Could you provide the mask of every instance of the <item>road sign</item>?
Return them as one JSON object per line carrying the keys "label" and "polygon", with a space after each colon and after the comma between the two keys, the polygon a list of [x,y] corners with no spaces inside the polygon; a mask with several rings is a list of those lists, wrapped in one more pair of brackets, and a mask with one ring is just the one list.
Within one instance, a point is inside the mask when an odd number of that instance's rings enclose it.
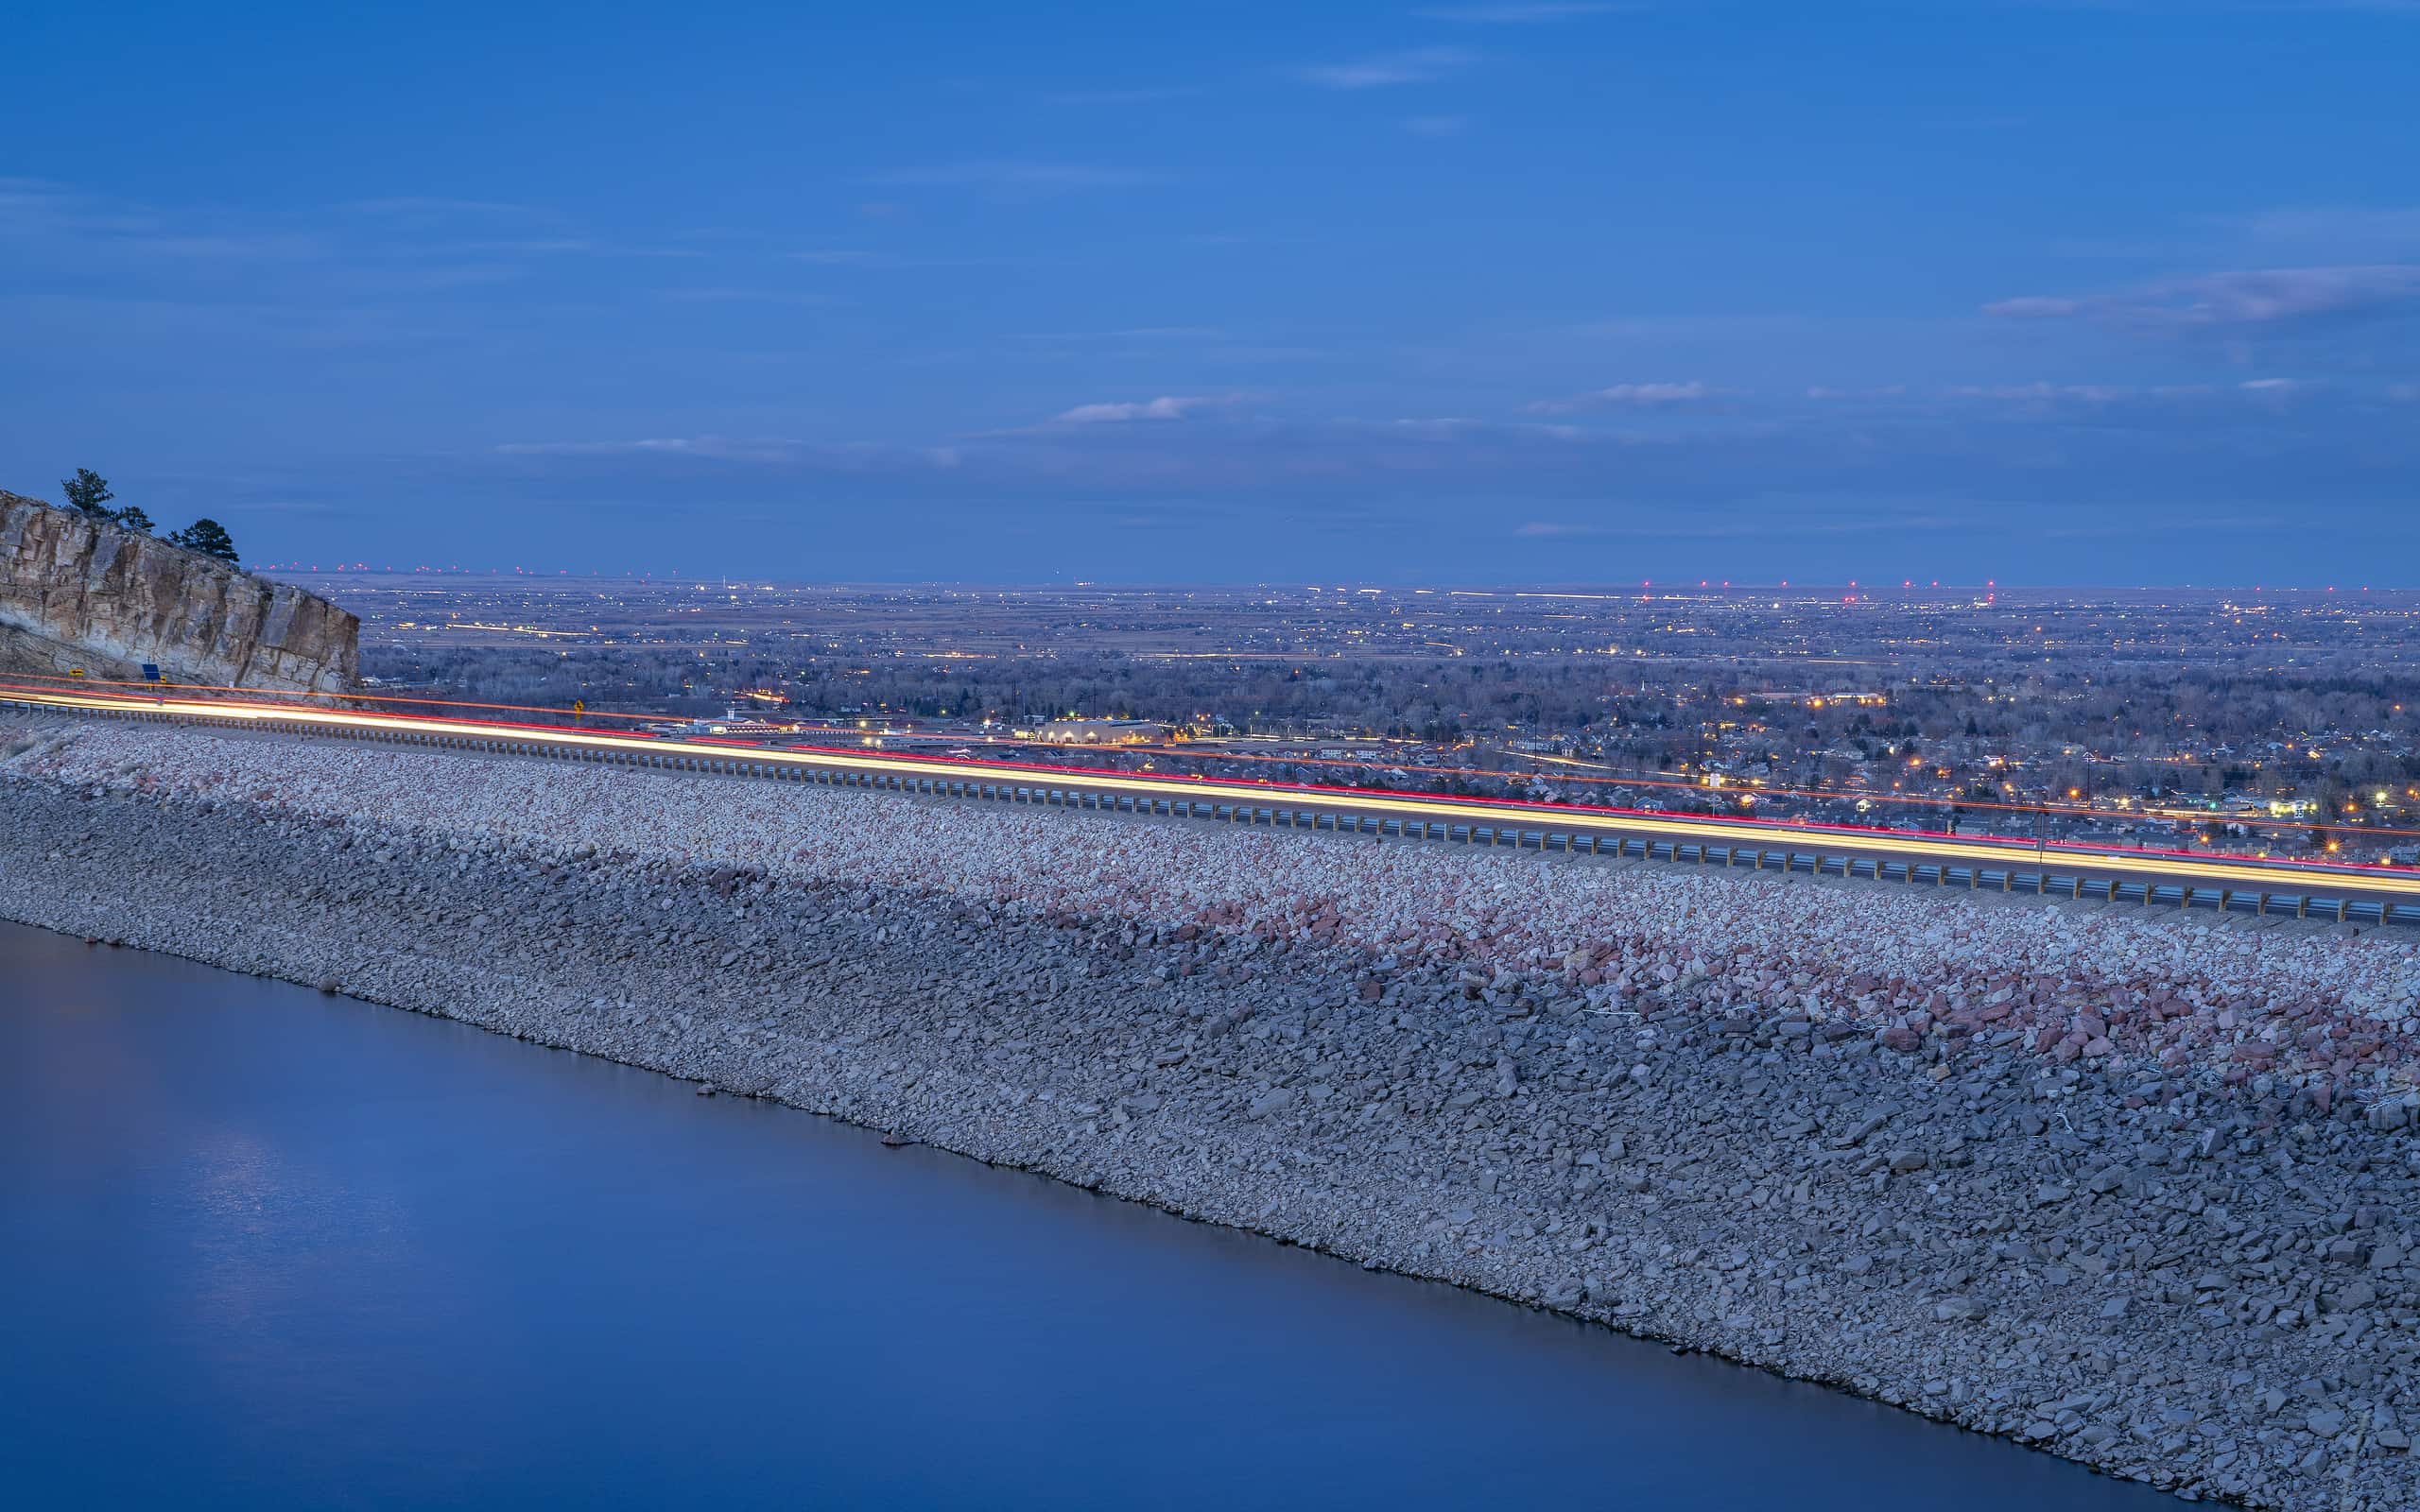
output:
{"label": "road sign", "polygon": [[150,682],[158,682],[162,680],[160,668],[155,664],[146,663],[141,665],[141,674],[144,680]]}
{"label": "road sign", "polygon": [[85,677],[85,670],[79,666],[71,666],[68,670],[68,677],[76,679],[81,679]]}

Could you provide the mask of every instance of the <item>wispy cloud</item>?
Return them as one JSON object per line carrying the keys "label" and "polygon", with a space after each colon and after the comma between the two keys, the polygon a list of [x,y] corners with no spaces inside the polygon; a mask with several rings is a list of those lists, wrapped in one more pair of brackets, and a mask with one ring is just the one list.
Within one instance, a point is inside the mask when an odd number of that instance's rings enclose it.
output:
{"label": "wispy cloud", "polygon": [[[2299,378],[2260,377],[2225,384],[2187,383],[2152,385],[2036,382],[2018,384],[1956,386],[1937,392],[1955,410],[1966,409],[2002,421],[2065,425],[2113,426],[2176,432],[2210,427],[2256,423],[2260,419],[2307,410],[2311,398],[2335,390],[2332,385]],[[1922,414],[1928,408],[1920,401],[1901,412]]]}
{"label": "wispy cloud", "polygon": [[1950,398],[2012,403],[2070,402],[2087,404],[2109,404],[2138,397],[2145,391],[2123,386],[2032,382],[2024,384],[1955,386],[1946,390]]}
{"label": "wispy cloud", "polygon": [[1624,383],[1563,399],[1540,401],[1528,406],[1532,413],[1570,413],[1593,409],[1656,409],[1698,405],[1737,397],[1737,391],[1712,387],[1701,381]]}
{"label": "wispy cloud", "polygon": [[648,459],[667,462],[694,460],[713,464],[850,472],[913,472],[955,467],[959,459],[955,447],[907,447],[872,443],[821,443],[786,438],[736,438],[703,434],[696,437],[651,438],[614,441],[558,441],[500,443],[490,450],[496,455],[534,459],[588,459],[630,464]]}
{"label": "wispy cloud", "polygon": [[2420,265],[2377,265],[2221,271],[2114,293],[2078,296],[2029,296],[1995,301],[1982,307],[1986,316],[2023,320],[2086,319],[2121,327],[2174,331],[2252,329],[2381,313],[2420,299]]}
{"label": "wispy cloud", "polygon": [[1247,395],[1218,396],[1162,396],[1148,401],[1098,403],[1074,406],[1054,417],[1054,424],[1072,425],[1176,421],[1203,413],[1231,408],[1249,400]]}
{"label": "wispy cloud", "polygon": [[[856,443],[660,431],[636,441],[526,441],[481,454],[476,468],[587,508],[602,498],[681,508],[700,498],[792,509],[815,477],[846,478],[864,500],[1046,502],[1056,511],[1091,500],[1123,508],[1211,502],[1291,516],[1308,507],[1363,532],[1445,510],[1469,530],[1541,547],[1617,526],[1621,540],[1676,533],[1746,541],[1858,537],[2001,522],[2010,507],[2024,509],[2030,533],[2106,525],[2113,503],[2139,507],[2146,496],[2191,500],[2196,524],[2261,512],[2288,534],[2315,471],[2337,466],[2348,438],[2367,438],[2364,472],[2340,501],[2358,521],[2393,522],[2419,432],[2342,405],[2287,407],[2274,387],[2209,386],[2198,401],[2084,383],[1955,398],[1944,390],[1858,414],[1855,425],[1803,413],[1658,427],[1456,419],[1313,419],[1253,411],[1218,416],[1236,397],[1169,395],[1080,405],[1026,428],[934,438],[932,444]],[[2146,524],[2173,532],[2178,513],[2152,510]],[[1379,496],[1410,500],[1398,510],[1368,504]]]}
{"label": "wispy cloud", "polygon": [[492,450],[505,455],[555,456],[605,455],[651,453],[726,457],[750,460],[778,460],[803,450],[807,443],[783,438],[742,440],[708,436],[696,438],[651,438],[616,441],[560,441],[499,443]]}
{"label": "wispy cloud", "polygon": [[1517,537],[1547,539],[1594,536],[1609,533],[1611,527],[1555,522],[1530,522],[1517,526],[1513,533]]}
{"label": "wispy cloud", "polygon": [[1475,55],[1463,49],[1451,47],[1428,47],[1373,56],[1350,61],[1307,66],[1297,69],[1294,75],[1303,81],[1325,89],[1352,91],[1433,81],[1466,67],[1477,60]]}

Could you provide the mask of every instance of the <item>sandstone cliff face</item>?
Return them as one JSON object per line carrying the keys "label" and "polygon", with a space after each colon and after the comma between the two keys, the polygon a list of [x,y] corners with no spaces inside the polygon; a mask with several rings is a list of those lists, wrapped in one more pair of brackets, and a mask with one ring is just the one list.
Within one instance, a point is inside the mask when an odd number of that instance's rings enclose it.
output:
{"label": "sandstone cliff face", "polygon": [[0,490],[0,671],[60,674],[77,665],[95,679],[137,678],[143,663],[155,663],[171,681],[293,691],[341,692],[356,676],[358,620],[354,615],[290,585],[271,583],[199,554],[29,498]]}

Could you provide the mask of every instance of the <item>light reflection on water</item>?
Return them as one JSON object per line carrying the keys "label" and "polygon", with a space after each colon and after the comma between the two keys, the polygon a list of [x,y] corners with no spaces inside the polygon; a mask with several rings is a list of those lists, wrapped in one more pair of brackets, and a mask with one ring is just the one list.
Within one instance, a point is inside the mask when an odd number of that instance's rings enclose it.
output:
{"label": "light reflection on water", "polygon": [[759,1503],[1037,1507],[1558,1504],[1824,1508],[2150,1508],[2178,1504],[2143,1488],[1892,1411],[1441,1287],[1407,1281],[924,1149],[886,1150],[872,1136],[765,1104],[699,1099],[671,1080],[307,990],[0,924],[0,1472],[26,1504],[163,1503],[251,1507]]}

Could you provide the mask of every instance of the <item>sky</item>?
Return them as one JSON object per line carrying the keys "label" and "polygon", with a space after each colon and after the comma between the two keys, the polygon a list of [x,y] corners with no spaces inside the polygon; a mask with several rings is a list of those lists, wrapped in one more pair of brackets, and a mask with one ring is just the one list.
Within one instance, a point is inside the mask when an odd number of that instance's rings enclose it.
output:
{"label": "sky", "polygon": [[43,8],[13,15],[0,158],[0,488],[49,497],[81,465],[166,524],[216,517],[252,562],[710,573],[845,581],[1581,582],[2420,583],[2420,0],[1755,4],[1701,0],[1143,5],[288,5]]}

